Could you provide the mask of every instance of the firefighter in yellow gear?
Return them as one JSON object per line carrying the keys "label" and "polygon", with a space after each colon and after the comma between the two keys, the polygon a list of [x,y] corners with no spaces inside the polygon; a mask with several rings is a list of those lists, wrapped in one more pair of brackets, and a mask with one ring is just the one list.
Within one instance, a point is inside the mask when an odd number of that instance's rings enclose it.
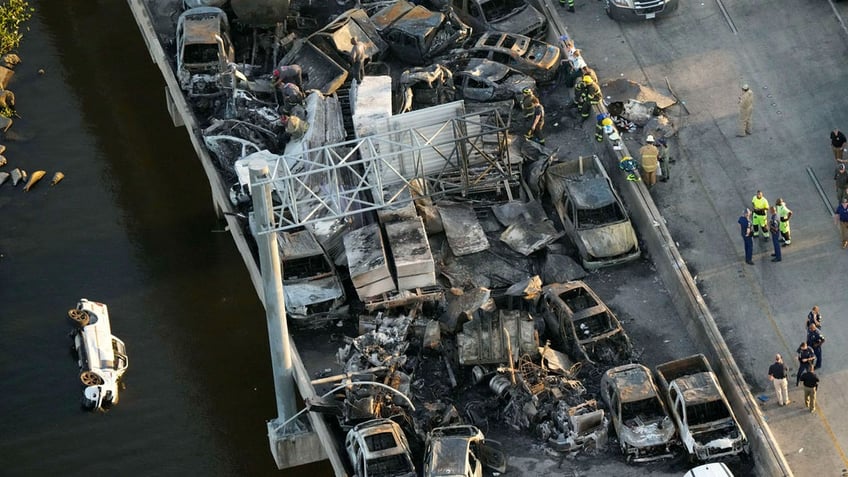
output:
{"label": "firefighter in yellow gear", "polygon": [[777,216],[779,217],[779,229],[782,241],[784,246],[789,246],[791,243],[791,235],[789,221],[793,214],[791,210],[787,206],[785,202],[782,198],[778,198],[775,203]]}
{"label": "firefighter in yellow gear", "polygon": [[585,119],[589,117],[591,110],[591,106],[599,104],[601,97],[601,90],[591,77],[587,75],[582,77],[582,81],[578,81],[574,91],[575,102],[582,118]]}
{"label": "firefighter in yellow gear", "polygon": [[534,106],[533,101],[537,99],[531,88],[524,88],[522,91],[521,106],[524,117],[527,118],[533,117],[534,113]]}
{"label": "firefighter in yellow gear", "polygon": [[762,228],[764,238],[769,238],[769,230],[767,224],[767,216],[769,208],[768,200],[764,197],[762,191],[758,190],[756,194],[752,199],[753,218],[752,221],[753,237],[759,237],[759,229]]}

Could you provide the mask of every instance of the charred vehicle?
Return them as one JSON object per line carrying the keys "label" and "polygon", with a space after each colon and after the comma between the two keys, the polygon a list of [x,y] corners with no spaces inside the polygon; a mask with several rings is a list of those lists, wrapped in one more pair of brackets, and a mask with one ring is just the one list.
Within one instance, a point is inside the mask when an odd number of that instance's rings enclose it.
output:
{"label": "charred vehicle", "polygon": [[606,12],[609,17],[617,20],[645,20],[664,17],[674,12],[678,7],[678,0],[604,0],[604,7]]}
{"label": "charred vehicle", "polygon": [[609,364],[618,363],[628,359],[632,353],[632,343],[614,313],[608,308],[588,285],[581,281],[566,282],[548,285],[543,288],[542,311],[548,329],[554,331],[555,336],[562,346],[573,358],[590,362],[601,362]]}
{"label": "charred vehicle", "polygon": [[229,33],[229,25],[226,14],[221,9],[214,7],[198,7],[187,10],[181,14],[177,22],[176,37],[177,56],[176,61],[177,77],[181,87],[190,98],[219,95],[223,93],[224,83],[231,76],[224,74],[234,60],[234,50]]}
{"label": "charred vehicle", "polygon": [[560,63],[561,53],[560,49],[556,46],[521,35],[504,33],[486,33],[477,40],[472,47],[467,50],[467,55],[474,58],[482,58],[504,64],[534,78],[538,82],[553,81],[556,77]]}
{"label": "charred vehicle", "polygon": [[422,6],[412,4],[404,0],[400,0],[376,13],[371,19],[387,42],[393,54],[403,62],[418,65],[424,65],[432,58],[463,43],[471,33],[471,28],[465,24],[449,9],[447,14],[433,12]]}
{"label": "charred vehicle", "polygon": [[358,425],[349,431],[345,440],[345,447],[349,458],[354,469],[354,475],[358,477],[416,477],[416,471],[411,459],[409,445],[406,437],[399,425],[388,419],[374,419]]}
{"label": "charred vehicle", "polygon": [[676,432],[674,424],[669,416],[664,403],[654,382],[649,369],[639,364],[627,364],[606,371],[601,380],[601,396],[610,411],[612,423],[619,440],[621,449],[627,462],[648,462],[673,456],[672,446]]}
{"label": "charred vehicle", "polygon": [[278,244],[280,248],[286,311],[292,318],[302,320],[307,319],[314,320],[320,316],[336,312],[343,307],[346,298],[343,286],[334,265],[311,231],[304,229],[296,232],[279,232],[278,237]]}
{"label": "charred vehicle", "polygon": [[521,34],[535,38],[542,38],[546,32],[547,26],[547,21],[544,15],[535,8],[526,0],[452,0],[451,5],[461,19],[470,25],[479,33],[490,31]]}
{"label": "charred vehicle", "polygon": [[584,269],[593,269],[616,265],[637,259],[640,255],[640,250],[635,232],[623,203],[613,188],[611,181],[597,155],[559,162],[550,165],[545,172],[545,186],[567,235],[577,248]]}
{"label": "charred vehicle", "polygon": [[505,65],[489,60],[473,58],[469,59],[462,59],[452,62],[448,66],[453,72],[453,81],[458,98],[470,101],[483,102],[509,100],[516,100],[525,88],[536,89],[535,80]]}
{"label": "charred vehicle", "polygon": [[433,429],[428,436],[424,461],[424,477],[483,477],[483,466],[501,473],[506,472],[506,458],[503,452],[499,449],[499,445],[494,446],[492,441],[486,441],[483,434],[477,427],[469,425],[458,425],[460,426],[442,427]]}
{"label": "charred vehicle", "polygon": [[658,365],[656,369],[658,381],[679,431],[680,438],[692,461],[703,461],[748,452],[748,442],[707,360],[702,353],[688,357]]}

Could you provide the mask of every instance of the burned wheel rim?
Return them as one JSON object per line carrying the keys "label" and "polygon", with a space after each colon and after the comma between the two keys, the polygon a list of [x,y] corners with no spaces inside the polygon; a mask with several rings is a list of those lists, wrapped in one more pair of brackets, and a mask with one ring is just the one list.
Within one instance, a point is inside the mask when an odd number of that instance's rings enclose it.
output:
{"label": "burned wheel rim", "polygon": [[76,309],[72,309],[67,312],[70,319],[71,319],[80,326],[84,326],[89,325],[90,317],[87,311]]}
{"label": "burned wheel rim", "polygon": [[103,384],[103,380],[100,376],[95,373],[91,371],[85,371],[80,374],[80,379],[82,383],[86,386],[94,386]]}

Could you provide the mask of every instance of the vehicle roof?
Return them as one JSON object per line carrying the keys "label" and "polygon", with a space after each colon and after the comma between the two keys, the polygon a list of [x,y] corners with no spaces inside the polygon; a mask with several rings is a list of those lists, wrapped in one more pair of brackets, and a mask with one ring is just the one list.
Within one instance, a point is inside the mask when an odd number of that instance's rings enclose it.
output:
{"label": "vehicle roof", "polygon": [[651,377],[650,370],[642,365],[634,363],[621,366],[611,369],[606,372],[607,377],[613,382],[618,391],[621,402],[632,402],[647,399],[656,396],[656,391]]}
{"label": "vehicle roof", "polygon": [[713,377],[712,373],[708,372],[702,372],[678,378],[674,381],[682,394],[687,405],[713,401],[721,397],[721,393]]}
{"label": "vehicle roof", "polygon": [[578,179],[574,178],[566,178],[568,192],[574,203],[578,209],[593,209],[603,207],[616,202],[616,200],[609,183],[604,177],[582,177]]}
{"label": "vehicle roof", "polygon": [[215,43],[214,36],[220,33],[220,23],[222,18],[226,22],[226,15],[221,9],[214,7],[199,7],[188,10],[181,15],[179,20],[183,25],[184,37],[186,43]]}
{"label": "vehicle roof", "polygon": [[485,59],[475,58],[471,58],[457,63],[457,74],[462,74],[489,79],[496,82],[504,78],[512,69],[505,65]]}
{"label": "vehicle roof", "polygon": [[431,446],[431,465],[432,473],[439,475],[465,475],[466,466],[470,441],[469,437],[442,437],[432,441]]}
{"label": "vehicle roof", "polygon": [[371,18],[372,22],[376,25],[378,29],[397,28],[408,32],[412,32],[418,30],[422,32],[422,36],[426,36],[429,31],[436,28],[442,24],[444,20],[444,15],[438,12],[434,12],[420,5],[413,5],[404,0],[401,0],[381,10]]}
{"label": "vehicle roof", "polygon": [[291,232],[280,232],[278,235],[278,241],[282,255],[281,259],[285,261],[300,258],[323,254],[323,250],[314,235],[308,230],[302,230]]}
{"label": "vehicle roof", "polygon": [[[531,42],[531,38],[517,34],[490,32],[482,35],[474,45],[473,48],[491,50],[513,51],[520,56],[526,52]],[[508,48],[502,45],[507,38],[511,38],[515,41],[512,46]]]}

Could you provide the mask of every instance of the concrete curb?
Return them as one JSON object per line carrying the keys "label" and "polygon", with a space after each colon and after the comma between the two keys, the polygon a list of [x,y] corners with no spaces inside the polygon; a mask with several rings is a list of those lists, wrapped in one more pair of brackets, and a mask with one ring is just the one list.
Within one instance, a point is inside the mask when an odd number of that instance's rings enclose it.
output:
{"label": "concrete curb", "polygon": [[[611,177],[630,210],[631,220],[635,225],[644,244],[643,251],[650,253],[689,336],[703,351],[711,363],[734,412],[747,436],[760,476],[794,476],[744,378],[723,338],[678,249],[666,226],[665,220],[657,208],[645,185],[641,182],[627,181],[624,173],[616,173],[620,159],[630,153],[622,142],[622,150],[614,150],[610,141],[604,140],[605,155],[602,159],[606,164]],[[549,0],[538,0],[538,4],[549,19],[549,28],[554,30],[557,38],[568,33],[557,12]],[[602,103],[594,108],[596,114],[608,112]]]}

